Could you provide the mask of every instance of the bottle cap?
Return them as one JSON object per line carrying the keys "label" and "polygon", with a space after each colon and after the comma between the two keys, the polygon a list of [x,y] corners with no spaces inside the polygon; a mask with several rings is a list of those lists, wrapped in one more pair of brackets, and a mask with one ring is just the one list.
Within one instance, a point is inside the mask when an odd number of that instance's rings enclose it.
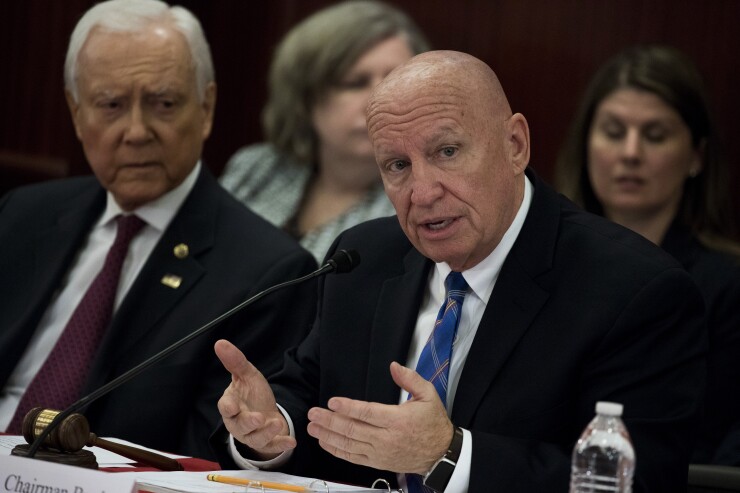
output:
{"label": "bottle cap", "polygon": [[601,401],[596,403],[596,413],[599,414],[614,416],[621,416],[623,409],[623,405],[619,403],[611,402]]}

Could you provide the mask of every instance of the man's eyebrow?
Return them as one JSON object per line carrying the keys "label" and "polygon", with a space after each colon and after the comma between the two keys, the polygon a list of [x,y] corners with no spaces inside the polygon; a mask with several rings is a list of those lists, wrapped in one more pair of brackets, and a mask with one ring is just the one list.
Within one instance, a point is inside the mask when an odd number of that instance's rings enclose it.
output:
{"label": "man's eyebrow", "polygon": [[147,95],[152,96],[157,96],[176,95],[181,94],[182,90],[181,92],[178,88],[171,85],[167,85],[169,86],[164,86],[156,88],[151,89],[147,89],[143,92]]}
{"label": "man's eyebrow", "polygon": [[449,140],[451,138],[457,140],[463,131],[458,127],[449,125],[446,125],[434,131],[429,137],[428,141],[435,144]]}
{"label": "man's eyebrow", "polygon": [[385,156],[396,155],[401,154],[396,151],[394,147],[390,145],[378,145],[375,149],[375,154]]}
{"label": "man's eyebrow", "polygon": [[115,88],[113,88],[108,85],[102,86],[103,85],[96,87],[92,87],[89,92],[91,95],[96,97],[101,96],[110,96],[115,95],[120,93],[121,91]]}

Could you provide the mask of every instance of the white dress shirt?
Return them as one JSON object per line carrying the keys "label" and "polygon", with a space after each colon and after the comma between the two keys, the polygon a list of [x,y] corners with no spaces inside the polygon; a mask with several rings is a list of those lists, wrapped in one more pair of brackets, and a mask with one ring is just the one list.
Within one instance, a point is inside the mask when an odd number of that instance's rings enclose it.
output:
{"label": "white dress shirt", "polygon": [[[115,201],[112,194],[108,191],[106,208],[94,226],[42,317],[32,339],[0,394],[0,429],[5,430],[12,418],[23,394],[50,354],[77,306],[93,281],[102,268],[107,254],[115,239],[117,228],[115,218],[121,214],[126,214]],[[146,226],[131,241],[127,255],[123,263],[114,305],[115,313],[146,261],[171,221],[192,189],[197,179],[201,166],[198,162],[193,170],[179,186],[155,200],[142,206],[131,212],[146,222]]]}
{"label": "white dress shirt", "polygon": [[[449,381],[446,404],[448,415],[451,415],[455,394],[465,361],[473,342],[477,330],[503,264],[518,236],[524,223],[531,203],[534,187],[525,175],[525,188],[522,203],[512,223],[497,246],[483,261],[462,273],[469,287],[463,302],[461,315],[453,347],[449,371]],[[439,309],[445,298],[445,291],[444,281],[452,269],[445,263],[438,263],[431,272],[409,349],[406,366],[414,370],[423,349],[433,329]],[[463,428],[463,443],[460,456],[452,476],[444,493],[466,493],[468,489],[472,456],[472,434]],[[269,461],[257,461],[244,459],[236,449],[232,435],[229,439],[229,449],[237,465],[245,469],[274,469],[286,463],[293,452],[288,451]],[[292,436],[294,436],[292,420],[284,409],[278,406],[288,422]],[[398,474],[399,485],[406,490],[405,474]],[[408,398],[408,392],[402,390],[398,403],[404,403]]]}

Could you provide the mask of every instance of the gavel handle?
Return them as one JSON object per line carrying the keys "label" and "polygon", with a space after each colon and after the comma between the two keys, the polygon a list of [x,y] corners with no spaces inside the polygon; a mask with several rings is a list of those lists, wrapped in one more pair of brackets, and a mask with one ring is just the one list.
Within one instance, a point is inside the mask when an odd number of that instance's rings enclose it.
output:
{"label": "gavel handle", "polygon": [[86,446],[96,446],[136,461],[140,463],[152,466],[164,471],[178,471],[183,470],[182,465],[175,460],[156,453],[122,444],[117,443],[97,437],[94,433],[91,432]]}

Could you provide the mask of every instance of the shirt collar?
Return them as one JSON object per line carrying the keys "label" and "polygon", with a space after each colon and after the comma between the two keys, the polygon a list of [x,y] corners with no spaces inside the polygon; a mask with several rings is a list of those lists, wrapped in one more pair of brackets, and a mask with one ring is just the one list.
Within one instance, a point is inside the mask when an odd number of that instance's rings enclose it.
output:
{"label": "shirt collar", "polygon": [[[162,196],[135,209],[130,213],[134,213],[142,219],[150,226],[156,229],[160,232],[164,231],[180,208],[194,186],[201,168],[201,164],[199,160],[189,174],[182,183]],[[128,214],[123,211],[115,200],[111,192],[107,191],[107,199],[106,208],[98,223],[98,226],[104,226],[111,222],[114,218],[121,214]]]}
{"label": "shirt collar", "polygon": [[[500,271],[507,256],[514,244],[521,230],[529,210],[533,194],[533,187],[528,177],[524,176],[525,183],[523,200],[514,219],[499,243],[487,257],[471,268],[462,272],[463,276],[471,289],[483,302],[487,304]],[[442,292],[444,292],[444,281],[451,270],[448,264],[443,262],[436,265],[433,283],[441,285]]]}

